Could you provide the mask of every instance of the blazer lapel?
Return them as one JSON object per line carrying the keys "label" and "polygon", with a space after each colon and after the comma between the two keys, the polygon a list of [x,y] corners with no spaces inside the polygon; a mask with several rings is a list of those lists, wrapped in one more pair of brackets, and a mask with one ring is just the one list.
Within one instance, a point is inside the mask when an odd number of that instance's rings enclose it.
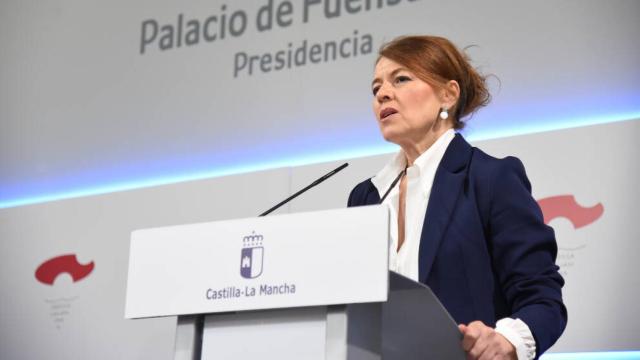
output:
{"label": "blazer lapel", "polygon": [[434,261],[436,253],[445,231],[452,217],[457,199],[462,191],[472,153],[472,148],[458,133],[448,147],[436,172],[430,195],[422,230],[419,251],[419,280],[425,284]]}

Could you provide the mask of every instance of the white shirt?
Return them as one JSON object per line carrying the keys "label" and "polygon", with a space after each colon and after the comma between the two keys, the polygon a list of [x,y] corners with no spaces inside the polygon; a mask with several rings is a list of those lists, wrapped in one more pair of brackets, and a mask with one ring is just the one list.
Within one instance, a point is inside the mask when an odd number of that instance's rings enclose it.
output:
{"label": "white shirt", "polygon": [[[442,159],[447,148],[455,136],[455,131],[451,129],[442,135],[423,153],[407,169],[405,208],[405,237],[402,246],[398,250],[398,227],[399,186],[396,184],[383,203],[388,205],[390,210],[390,230],[389,269],[419,282],[419,248],[424,219],[436,171]],[[513,344],[516,349],[518,360],[532,360],[535,356],[535,341],[528,326],[519,319],[505,318],[497,321],[495,330]],[[407,166],[405,154],[401,150],[386,166],[371,179],[381,198],[397,177]]]}
{"label": "white shirt", "polygon": [[[397,223],[399,199],[399,185],[394,186],[384,202],[389,206],[391,214],[390,229],[390,253],[389,263],[390,269],[419,282],[419,248],[422,228],[432,186],[437,168],[448,146],[455,136],[454,130],[450,129],[437,139],[435,143],[415,160],[412,166],[407,167],[406,180],[405,223],[405,238],[402,246],[398,251],[398,234]],[[406,157],[401,150],[391,162],[378,173],[371,180],[381,197],[396,178],[406,167]]]}

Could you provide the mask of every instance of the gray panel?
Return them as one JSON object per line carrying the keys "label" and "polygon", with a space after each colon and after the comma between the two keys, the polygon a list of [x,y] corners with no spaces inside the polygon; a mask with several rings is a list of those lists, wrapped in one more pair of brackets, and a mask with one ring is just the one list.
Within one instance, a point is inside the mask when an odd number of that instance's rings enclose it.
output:
{"label": "gray panel", "polygon": [[326,327],[327,313],[326,307],[309,307],[283,310],[253,311],[224,314],[214,314],[206,316],[204,326],[202,360],[229,359],[253,359],[257,358],[291,360],[305,359],[314,360],[325,360]]}
{"label": "gray panel", "polygon": [[390,290],[388,302],[383,305],[382,316],[383,338],[383,354],[385,359],[403,359],[407,360],[438,359],[465,359],[466,355],[461,346],[462,336],[457,325],[437,298],[429,288],[393,272],[390,272]]}

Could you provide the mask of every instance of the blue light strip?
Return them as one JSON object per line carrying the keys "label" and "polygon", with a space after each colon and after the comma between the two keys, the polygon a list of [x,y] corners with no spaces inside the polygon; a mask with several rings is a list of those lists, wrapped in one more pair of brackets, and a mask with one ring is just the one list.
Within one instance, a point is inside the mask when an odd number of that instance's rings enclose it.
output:
{"label": "blue light strip", "polygon": [[[97,185],[79,188],[69,191],[52,192],[39,195],[5,200],[0,203],[0,209],[74,198],[103,194],[191,181],[279,168],[284,167],[292,167],[339,160],[377,155],[389,153],[397,150],[397,146],[390,144],[384,144],[375,146],[347,149],[331,152],[324,151],[320,154],[284,157],[274,161],[267,161],[256,163],[249,163],[239,166],[225,167],[201,172],[185,173],[174,175]],[[545,121],[532,122],[498,130],[471,132],[466,138],[471,141],[477,141],[573,128],[601,124],[640,119],[640,112],[633,112],[624,114],[587,118],[583,117],[561,120],[545,119]]]}
{"label": "blue light strip", "polygon": [[570,353],[552,353],[546,354],[540,357],[541,360],[640,360],[640,351],[622,351],[620,352],[592,352]]}
{"label": "blue light strip", "polygon": [[507,137],[568,129],[580,127],[604,124],[625,121],[640,120],[640,112],[631,112],[617,115],[583,117],[568,119],[544,119],[544,121],[537,121],[533,120],[525,122],[513,127],[503,129],[486,131],[477,131],[465,137],[470,141],[478,141],[502,138]]}
{"label": "blue light strip", "polygon": [[292,158],[241,166],[229,167],[209,171],[146,179],[135,180],[127,182],[115,183],[64,192],[45,194],[37,196],[22,198],[0,202],[0,209],[41,203],[60,200],[118,192],[178,183],[219,177],[286,167],[293,167],[344,159],[362,157],[391,152],[394,148],[393,144],[376,148],[358,149]]}

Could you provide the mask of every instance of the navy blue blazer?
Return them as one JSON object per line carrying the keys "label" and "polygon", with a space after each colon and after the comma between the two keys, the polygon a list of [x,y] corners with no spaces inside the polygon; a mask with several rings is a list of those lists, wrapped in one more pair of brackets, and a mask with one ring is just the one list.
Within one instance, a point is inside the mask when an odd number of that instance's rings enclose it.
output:
{"label": "navy blue blazer", "polygon": [[[567,315],[561,292],[564,282],[555,263],[557,248],[553,229],[544,224],[541,210],[531,195],[531,188],[522,163],[515,157],[496,159],[471,146],[458,133],[448,147],[436,172],[422,231],[419,250],[419,280],[430,287],[457,322],[466,324],[478,320],[495,327],[496,320],[506,317],[519,318],[528,325],[535,339],[538,357],[555,343],[565,328]],[[380,198],[377,190],[369,179],[357,185],[349,195],[348,206],[359,206],[379,203]]]}

